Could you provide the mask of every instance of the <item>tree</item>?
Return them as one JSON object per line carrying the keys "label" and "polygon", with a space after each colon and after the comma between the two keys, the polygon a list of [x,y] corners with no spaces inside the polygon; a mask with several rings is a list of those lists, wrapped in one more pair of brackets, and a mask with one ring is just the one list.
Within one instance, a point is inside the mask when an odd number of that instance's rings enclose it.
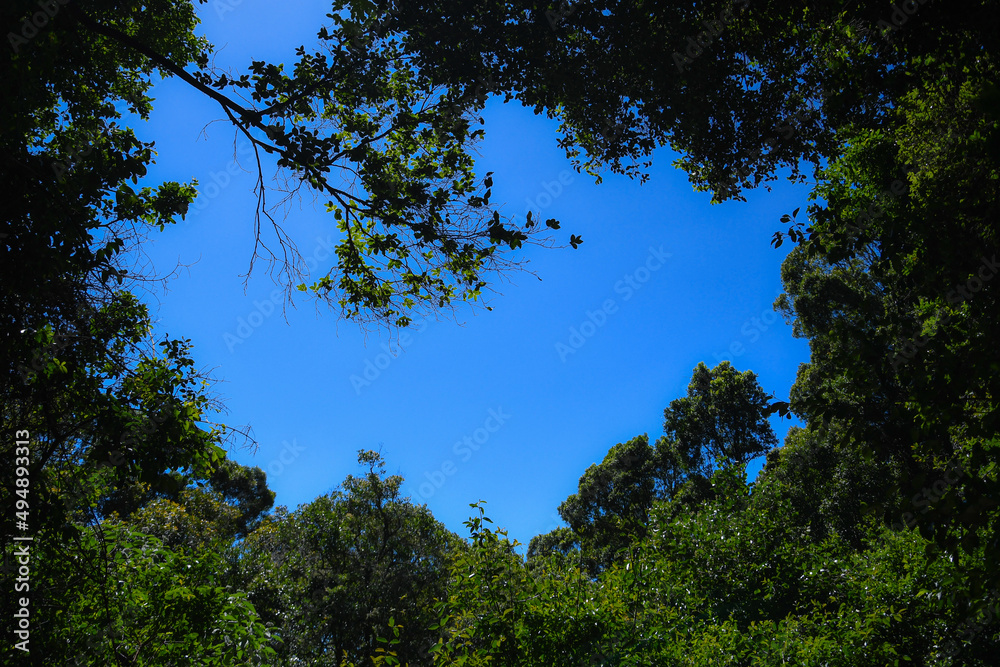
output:
{"label": "tree", "polygon": [[[643,435],[612,447],[600,464],[591,465],[580,479],[578,492],[569,496],[558,508],[559,514],[569,525],[584,552],[590,570],[608,566],[618,557],[619,553],[645,534],[648,512],[657,494],[655,479],[657,475],[654,447],[650,447],[647,436]],[[532,539],[528,552],[533,555],[550,552],[551,548],[566,542],[562,532]]]}
{"label": "tree", "polygon": [[279,648],[280,664],[294,664],[298,661],[339,666],[345,658],[360,665],[374,655],[391,619],[399,619],[403,627],[395,651],[402,661],[423,661],[440,634],[431,629],[436,623],[433,604],[436,598],[443,598],[448,574],[448,559],[457,545],[457,538],[438,523],[424,506],[415,506],[399,495],[401,476],[386,476],[383,459],[373,451],[361,451],[357,460],[369,470],[363,477],[348,476],[340,490],[320,497],[290,513],[280,512],[260,524],[244,541],[237,566],[239,579],[264,620],[276,624],[285,643]]}
{"label": "tree", "polygon": [[101,513],[124,521],[144,534],[155,536],[168,546],[184,546],[189,550],[198,551],[211,550],[220,553],[229,552],[234,543],[245,538],[273,505],[274,492],[267,488],[265,473],[259,468],[250,468],[223,458],[205,481],[194,475],[178,475],[177,490],[155,493],[146,485],[135,485],[124,491],[115,488],[115,495],[100,504]]}
{"label": "tree", "polygon": [[[41,622],[34,637],[48,660],[69,662],[83,639],[96,636],[80,657],[99,664],[358,662],[427,661],[430,641],[438,664],[948,664],[990,665],[997,646],[998,475],[997,215],[1000,124],[995,3],[832,3],[819,7],[782,0],[759,9],[743,2],[572,3],[336,0],[316,51],[300,49],[291,74],[274,63],[252,62],[246,74],[214,70],[190,2],[38,4],[18,0],[0,9],[8,34],[0,72],[20,94],[0,100],[0,174],[12,191],[0,227],[0,424],[32,441],[19,478],[31,477]],[[490,531],[482,511],[468,523],[473,541],[465,547],[399,491],[377,454],[361,454],[370,472],[300,510],[263,516],[273,500],[260,473],[232,467],[223,460],[224,427],[203,420],[213,404],[183,340],[151,341],[147,310],[134,296],[124,252],[188,211],[194,184],[138,184],[155,154],[123,121],[122,110],[146,118],[153,72],[180,78],[218,103],[234,132],[250,139],[258,157],[258,226],[271,215],[263,172],[272,165],[324,197],[342,232],[336,267],[310,287],[348,317],[405,326],[413,312],[479,300],[495,270],[542,225],[501,218],[491,202],[492,175],[477,177],[468,151],[486,95],[498,91],[562,121],[560,144],[577,166],[598,177],[603,166],[641,178],[652,150],[669,143],[696,186],[721,201],[774,178],[779,167],[803,181],[802,162],[816,180],[805,215],[785,215],[772,243],[794,242],[781,273],[786,292],[777,304],[812,348],[788,404],[807,423],[774,452],[751,494],[744,465],[777,443],[765,418],[774,410],[752,373],[698,365],[687,394],[665,409],[664,436],[652,447],[645,436],[614,446],[559,509],[571,526],[532,540],[529,569],[502,531]],[[260,246],[252,258],[279,256],[294,284],[296,253],[276,223],[278,250]],[[16,481],[10,469],[0,475],[4,511],[14,514]],[[281,627],[281,646],[261,621]]]}
{"label": "tree", "polygon": [[[961,47],[968,54],[996,53],[997,37],[984,27],[995,16],[993,6],[967,0],[948,6],[920,4],[918,16],[897,16],[881,2],[833,3],[818,8],[784,0],[761,9],[743,1],[661,2],[628,5],[597,2],[539,3],[521,0],[473,5],[452,0],[426,0],[403,5],[390,15],[390,23],[439,80],[493,76],[498,86],[538,112],[561,120],[560,145],[584,168],[595,170],[606,164],[616,171],[640,176],[651,150],[667,144],[684,156],[678,161],[698,188],[711,189],[719,201],[738,196],[741,190],[775,178],[776,169],[787,166],[798,179],[800,159],[819,169],[824,159],[836,156],[842,145],[835,132],[845,127],[874,128],[886,121],[888,113],[913,84],[912,69],[926,55],[948,62]],[[395,3],[379,2],[383,9]]]}
{"label": "tree", "polygon": [[239,512],[236,522],[235,538],[242,539],[261,521],[263,517],[273,506],[275,494],[267,486],[265,472],[258,467],[243,466],[225,458],[214,469],[207,481],[211,490],[219,494],[224,501],[236,506]]}
{"label": "tree", "polygon": [[[1000,246],[995,226],[998,173],[995,146],[998,116],[993,88],[995,61],[969,45],[965,34],[947,58],[914,57],[909,69],[919,75],[894,110],[892,123],[877,130],[845,130],[842,135],[848,148],[826,168],[816,197],[826,202],[809,206],[809,238],[789,255],[782,270],[786,293],[777,303],[794,322],[796,334],[810,338],[812,363],[801,369],[791,399],[793,409],[807,418],[814,431],[835,433],[847,446],[899,469],[895,491],[876,503],[888,522],[916,527],[949,557],[974,557],[980,539],[985,539],[991,553],[1000,553],[995,536],[995,508],[1000,505],[1000,489],[992,464],[999,436],[993,398],[1000,391],[994,369],[1000,368],[995,335],[996,291],[994,253]],[[983,590],[995,586],[996,578],[988,574]],[[963,472],[950,482],[952,468]]]}
{"label": "tree", "polygon": [[566,560],[573,560],[579,563],[580,547],[580,540],[577,534],[569,527],[559,527],[549,532],[535,536],[530,541],[526,555],[529,567],[533,567],[541,560],[554,556]]}
{"label": "tree", "polygon": [[244,593],[230,589],[224,584],[225,564],[217,551],[203,549],[193,556],[184,550],[168,548],[157,538],[141,533],[118,521],[83,528],[76,543],[60,543],[54,539],[35,541],[31,560],[31,625],[29,647],[32,665],[46,660],[68,665],[265,665],[272,664],[271,634]]}
{"label": "tree", "polygon": [[[100,521],[93,508],[115,487],[173,488],[175,470],[207,474],[222,457],[226,429],[203,418],[215,405],[192,361],[188,341],[167,338],[155,344],[147,309],[128,291],[144,277],[129,274],[124,254],[151,229],[171,223],[193,197],[193,188],[170,182],[133,190],[153,157],[152,147],[119,123],[125,110],[144,118],[149,112],[148,90],[153,69],[143,58],[85,32],[74,18],[72,6],[13,2],[0,9],[1,24],[12,29],[0,60],[0,77],[19,92],[0,99],[0,173],[10,192],[0,222],[0,419],[5,434],[20,431],[28,444],[24,476],[31,481],[30,498],[16,496],[14,467],[0,472],[0,507],[12,517],[17,501],[28,501],[28,529],[38,541],[65,547],[60,567],[70,567],[69,581],[84,574],[72,571],[72,546]],[[203,42],[194,36],[192,6],[163,2],[129,7],[107,4],[87,8],[108,10],[131,33],[180,59],[194,58]],[[5,437],[0,452],[13,461],[15,441]],[[5,618],[12,619],[11,600],[4,598]],[[5,523],[4,538],[9,542],[15,527]],[[14,588],[9,571],[4,571],[4,586]],[[47,605],[45,587],[35,600]]]}
{"label": "tree", "polygon": [[[886,4],[882,2],[828,3],[821,7],[783,1],[759,9],[742,2],[608,4],[590,1],[556,5],[517,1],[474,5],[447,0],[426,0],[391,14],[391,24],[441,81],[489,75],[521,102],[562,122],[560,144],[579,167],[597,175],[603,166],[641,178],[653,149],[669,144],[697,188],[712,191],[714,202],[740,197],[741,190],[769,182],[786,166],[793,180],[816,179],[806,216],[783,215],[787,229],[774,233],[776,247],[788,239],[802,247],[788,258],[784,311],[798,320],[813,346],[813,363],[801,375],[791,404],[818,429],[832,424],[854,446],[905,469],[907,482],[897,494],[905,499],[933,484],[947,465],[970,467],[962,482],[937,501],[923,528],[945,551],[974,550],[980,532],[995,533],[992,514],[1000,502],[993,460],[998,442],[996,302],[996,249],[997,158],[1000,153],[1000,96],[996,88],[998,37],[986,27],[997,21],[997,6],[980,2]],[[957,523],[969,544],[962,547],[946,536]]]}
{"label": "tree", "polygon": [[892,496],[893,486],[902,475],[899,464],[865,457],[862,451],[834,428],[821,433],[793,426],[789,430],[783,446],[769,452],[766,464],[759,474],[754,487],[757,506],[764,512],[768,502],[781,503],[788,501],[791,519],[797,525],[807,528],[812,539],[819,543],[836,536],[857,549],[862,548],[872,508]]}
{"label": "tree", "polygon": [[684,469],[690,473],[698,472],[708,477],[716,465],[745,465],[755,458],[766,453],[779,444],[767,419],[770,412],[770,396],[758,385],[755,374],[749,370],[739,374],[728,361],[724,361],[711,371],[703,362],[695,368],[686,397],[674,400],[664,412],[664,431],[668,440],[673,443]]}
{"label": "tree", "polygon": [[744,469],[747,462],[778,444],[768,420],[770,398],[759,386],[753,372],[739,373],[726,361],[710,371],[702,362],[694,370],[687,397],[674,400],[665,411],[664,435],[651,446],[646,435],[613,446],[600,464],[591,465],[580,479],[578,492],[568,497],[557,509],[576,538],[572,541],[564,529],[533,538],[527,551],[532,558],[558,552],[567,553],[578,544],[592,573],[608,567],[631,545],[647,535],[649,512],[655,503],[679,497],[685,504],[696,505],[718,493],[710,481],[715,466]]}
{"label": "tree", "polygon": [[[337,28],[320,32],[328,53],[304,53],[292,78],[270,63],[251,63],[252,74],[229,78],[208,68],[210,43],[193,32],[198,21],[191,2],[44,4],[18,0],[0,8],[9,48],[0,57],[0,76],[19,93],[0,99],[0,175],[10,192],[0,224],[0,364],[4,374],[0,417],[6,431],[28,432],[32,445],[26,468],[33,484],[31,527],[41,539],[72,539],[118,510],[125,516],[157,497],[161,509],[178,510],[165,499],[184,487],[185,474],[205,479],[222,460],[227,427],[202,419],[215,405],[194,365],[187,341],[168,338],[154,345],[147,310],[131,292],[150,277],[132,273],[126,253],[137,248],[146,235],[183,217],[195,195],[194,183],[140,183],[154,157],[153,142],[140,140],[129,124],[149,117],[153,74],[179,77],[220,103],[235,129],[309,185],[331,196],[331,208],[345,235],[338,254],[340,280],[328,276],[316,287],[322,295],[341,293],[343,314],[406,325],[406,311],[422,304],[446,308],[454,296],[475,300],[486,285],[479,274],[504,265],[502,247],[516,248],[540,226],[529,219],[526,231],[504,220],[490,207],[489,179],[475,179],[466,147],[477,136],[467,111],[480,108],[484,90],[443,88],[405,66],[406,55],[390,43],[373,50],[355,48],[366,24],[343,3],[334,8]],[[223,501],[231,491],[249,502],[233,520],[236,534],[245,534],[268,501],[251,480],[221,480]],[[15,470],[8,467],[0,477],[3,510],[14,514]],[[341,190],[329,171],[360,174],[357,191]],[[226,99],[221,90],[247,92],[252,101]],[[0,450],[13,459],[14,440],[6,439]],[[208,500],[192,490],[184,502]],[[261,189],[259,215],[269,214]]]}
{"label": "tree", "polygon": [[[110,117],[97,105],[122,99],[137,116],[146,117],[152,100],[145,96],[152,72],[177,77],[219,104],[227,122],[253,145],[258,164],[257,244],[250,266],[258,257],[281,260],[281,273],[290,281],[303,274],[303,262],[287,235],[273,219],[264,172],[271,164],[291,176],[293,193],[307,187],[324,198],[343,235],[336,249],[337,265],[310,287],[347,317],[405,326],[415,311],[448,307],[454,299],[476,301],[487,286],[486,274],[511,266],[503,251],[516,249],[544,229],[536,219],[513,223],[490,204],[492,177],[477,178],[467,147],[483,134],[474,128],[488,91],[480,81],[446,86],[421,71],[396,35],[387,32],[384,17],[363,4],[336,0],[330,11],[332,25],[318,29],[319,51],[298,50],[298,60],[286,75],[283,65],[255,61],[244,75],[219,71],[210,66],[211,45],[191,32],[197,22],[191,2],[170,6],[155,24],[135,5],[126,10],[113,5],[63,6],[40,37],[17,41],[7,67],[12,79],[24,82],[29,100],[45,113],[47,127],[34,127],[24,108],[7,110],[23,118],[24,151],[35,164],[33,188],[73,191],[59,180],[83,164],[96,168],[108,154],[101,151],[74,162],[63,158],[55,175],[40,150],[87,146],[103,133]],[[194,194],[193,187],[170,184],[136,194],[120,177],[132,175],[111,170],[106,181],[85,183],[88,194],[116,193],[118,208],[154,224],[168,224],[174,216],[184,214]],[[127,128],[109,127],[119,145],[141,148],[125,163],[141,176],[152,157],[149,144],[140,144]],[[61,86],[92,73],[101,82],[85,105],[77,106],[74,94]],[[16,25],[37,6],[21,1],[7,11],[7,24]],[[127,67],[120,86],[108,85],[117,75],[93,67],[113,60]],[[262,235],[262,220],[274,225],[276,249]],[[60,70],[53,62],[80,61],[82,72]],[[54,110],[67,103],[72,114],[62,119]],[[24,215],[38,215],[26,201]],[[45,145],[44,138],[54,133],[56,140]]]}

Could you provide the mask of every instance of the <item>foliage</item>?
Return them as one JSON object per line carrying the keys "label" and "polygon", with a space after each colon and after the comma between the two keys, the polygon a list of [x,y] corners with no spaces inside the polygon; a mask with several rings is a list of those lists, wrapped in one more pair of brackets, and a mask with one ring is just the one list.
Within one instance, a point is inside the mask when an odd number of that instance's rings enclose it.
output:
{"label": "foliage", "polygon": [[758,456],[765,454],[778,443],[767,417],[770,413],[769,397],[757,383],[756,376],[751,370],[740,373],[725,361],[710,371],[702,362],[695,368],[686,397],[674,400],[665,411],[664,432],[676,450],[682,465],[688,473],[697,472],[709,477],[715,465],[745,465]]}
{"label": "foliage", "polygon": [[[0,8],[10,48],[0,56],[0,75],[17,94],[0,98],[0,175],[9,192],[0,223],[0,418],[5,433],[29,431],[32,529],[32,659],[64,664],[475,665],[992,665],[1000,645],[1000,562],[997,302],[1000,123],[995,2],[772,2],[499,2],[335,0],[315,50],[299,49],[292,67],[251,61],[243,74],[216,70],[191,2],[43,3],[15,0]],[[669,145],[694,184],[720,202],[779,177],[814,181],[807,204],[782,217],[771,243],[790,241],[777,307],[811,348],[786,402],[771,402],[752,372],[698,364],[687,392],[664,410],[664,435],[651,444],[645,435],[614,445],[558,510],[569,525],[531,540],[526,558],[476,502],[467,541],[450,534],[424,506],[412,505],[374,451],[358,455],[367,472],[297,510],[275,509],[263,472],[225,459],[227,427],[207,420],[217,407],[184,339],[154,340],[148,310],[134,294],[146,279],[129,264],[147,236],[186,215],[196,183],[143,183],[156,152],[132,127],[150,116],[153,76],[175,76],[217,103],[234,132],[250,139],[259,162],[255,259],[279,259],[289,287],[303,264],[268,201],[263,169],[273,166],[324,199],[340,231],[335,263],[309,290],[353,319],[406,327],[414,313],[478,301],[522,245],[538,240],[540,221],[505,219],[492,201],[493,174],[476,175],[472,156],[487,95],[498,93],[560,120],[560,144],[574,164],[599,179],[603,167],[643,180],[654,149]],[[19,498],[10,467],[0,472],[0,510],[14,517]],[[790,412],[802,419],[779,450],[768,417]],[[271,221],[283,256],[268,251],[261,220]],[[766,453],[768,461],[755,482],[747,481],[746,464]],[[0,452],[13,459],[11,437]]]}
{"label": "foliage", "polygon": [[[48,534],[39,535],[32,576],[32,602],[38,614],[30,643],[32,655],[44,655],[45,660],[68,665],[167,665],[176,664],[223,665],[270,664],[269,633],[244,593],[229,589],[220,583],[221,557],[214,551],[189,552],[167,548],[160,540],[113,521],[96,528],[83,530],[75,543],[48,546]],[[73,559],[67,559],[61,548],[69,549]]]}
{"label": "foliage", "polygon": [[687,397],[672,401],[665,411],[664,435],[651,447],[646,434],[612,447],[601,463],[590,466],[580,479],[578,492],[568,497],[559,507],[560,516],[568,523],[572,536],[563,529],[533,539],[529,547],[529,557],[558,551],[567,554],[578,545],[587,568],[592,574],[611,565],[634,542],[645,537],[649,519],[648,514],[655,502],[679,498],[680,504],[697,505],[715,493],[708,481],[715,466],[743,466],[778,443],[766,418],[769,411],[768,397],[759,386],[752,372],[739,373],[726,361],[710,371],[702,362],[694,370]]}
{"label": "foliage", "polygon": [[395,652],[406,661],[425,656],[439,635],[427,628],[432,625],[434,599],[444,595],[445,573],[457,539],[440,525],[424,506],[415,506],[398,494],[402,477],[385,475],[384,462],[376,452],[361,451],[357,460],[369,470],[363,477],[348,476],[341,489],[302,506],[294,512],[280,512],[264,520],[239,547],[235,575],[265,621],[273,623],[285,640],[278,653],[279,664],[338,664],[345,659],[361,662],[373,654],[390,618],[406,619]]}

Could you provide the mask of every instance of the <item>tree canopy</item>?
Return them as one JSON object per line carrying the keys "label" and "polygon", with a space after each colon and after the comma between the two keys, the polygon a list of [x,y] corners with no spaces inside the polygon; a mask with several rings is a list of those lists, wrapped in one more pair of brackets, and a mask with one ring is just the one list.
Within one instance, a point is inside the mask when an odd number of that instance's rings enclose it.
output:
{"label": "tree canopy", "polygon": [[[0,176],[8,191],[0,221],[0,449],[10,463],[0,473],[5,545],[4,589],[32,597],[3,596],[11,638],[2,651],[29,662],[106,665],[576,665],[992,665],[1000,644],[1000,480],[997,209],[1000,181],[1000,89],[997,85],[998,4],[992,0],[877,2],[602,2],[334,0],[314,46],[299,48],[292,64],[250,61],[241,72],[216,69],[193,2],[11,1],[0,7],[7,45],[0,57]],[[137,287],[154,279],[131,260],[150,236],[183,218],[197,195],[196,182],[150,182],[155,143],[136,128],[152,113],[155,78],[175,77],[213,101],[233,133],[251,142],[258,166],[254,261],[277,259],[285,287],[312,293],[346,318],[404,328],[419,314],[479,301],[527,243],[543,243],[560,221],[504,217],[491,196],[495,174],[477,174],[472,156],[488,95],[504,95],[560,122],[558,144],[578,171],[620,173],[644,180],[657,148],[670,147],[694,186],[722,202],[781,177],[811,185],[807,200],[775,222],[774,247],[789,245],[776,306],[811,350],[784,402],[763,391],[754,372],[698,364],[687,391],[664,410],[664,435],[651,443],[646,434],[612,446],[558,509],[567,525],[532,540],[525,555],[475,502],[463,540],[408,498],[378,452],[360,452],[363,475],[295,510],[276,507],[263,470],[237,464],[226,455],[247,434],[213,420],[221,407],[186,338],[159,337]],[[272,167],[299,191],[320,195],[340,232],[332,267],[311,285],[300,284],[303,263],[276,214]],[[769,419],[798,416],[780,448]],[[752,482],[746,465],[760,456],[767,462]],[[31,546],[15,541],[30,523]]]}

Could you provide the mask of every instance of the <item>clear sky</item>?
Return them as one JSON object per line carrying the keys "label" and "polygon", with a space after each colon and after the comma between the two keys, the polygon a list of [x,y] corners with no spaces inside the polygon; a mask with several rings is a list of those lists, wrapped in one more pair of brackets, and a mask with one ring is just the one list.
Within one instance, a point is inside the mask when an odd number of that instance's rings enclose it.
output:
{"label": "clear sky", "polygon": [[[431,320],[399,341],[339,320],[326,306],[298,292],[288,309],[262,263],[243,286],[253,246],[254,177],[233,163],[235,132],[223,121],[220,108],[175,78],[156,86],[153,118],[135,129],[142,140],[156,140],[157,164],[149,173],[150,181],[198,179],[202,195],[184,222],[152,237],[145,250],[159,275],[185,264],[164,290],[148,298],[159,334],[192,339],[194,360],[222,382],[216,387],[230,410],[222,419],[233,426],[251,426],[260,449],[230,453],[237,462],[263,467],[278,504],[295,507],[335,488],[347,474],[358,474],[356,451],[380,448],[391,473],[405,476],[404,492],[427,505],[448,528],[464,535],[471,502],[486,500],[488,515],[521,543],[558,525],[556,509],[591,463],[599,462],[611,446],[647,432],[652,441],[662,433],[663,409],[685,393],[695,364],[730,358],[739,370],[754,370],[765,390],[785,400],[799,364],[808,360],[808,348],[771,309],[780,288],[780,264],[788,249],[768,245],[781,215],[804,203],[808,188],[778,180],[773,189],[748,192],[747,201],[711,206],[709,193],[696,193],[668,150],[656,152],[651,179],[645,185],[606,173],[602,185],[574,171],[556,141],[556,123],[517,105],[492,99],[485,112],[487,138],[479,147],[479,174],[494,171],[493,201],[506,202],[502,211],[522,217],[530,209],[563,222],[557,241],[565,244],[571,232],[584,238],[580,249],[526,249],[527,271],[508,274],[490,303],[493,312],[463,308],[454,319]],[[245,70],[251,59],[292,62],[297,45],[312,45],[329,3],[285,2],[285,20],[275,21],[274,6],[262,0],[216,0],[200,7],[203,31],[220,50],[216,63]],[[337,233],[332,216],[309,196],[293,201],[282,224],[318,276],[326,272]],[[236,144],[242,166],[253,167],[251,155]],[[792,422],[773,420],[780,440]]]}

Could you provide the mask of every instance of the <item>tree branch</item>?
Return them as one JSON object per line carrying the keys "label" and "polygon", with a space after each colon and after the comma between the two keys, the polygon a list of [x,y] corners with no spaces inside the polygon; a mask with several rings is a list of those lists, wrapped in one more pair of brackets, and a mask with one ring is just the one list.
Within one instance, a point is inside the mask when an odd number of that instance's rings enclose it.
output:
{"label": "tree branch", "polygon": [[246,118],[251,124],[259,127],[261,113],[250,110],[234,102],[225,96],[202,83],[185,70],[161,54],[151,49],[134,38],[113,27],[100,24],[81,11],[76,6],[70,5],[66,10],[82,24],[93,32],[114,40],[142,54],[154,62],[162,69],[175,75],[218,102],[224,107],[234,110],[242,117]]}

